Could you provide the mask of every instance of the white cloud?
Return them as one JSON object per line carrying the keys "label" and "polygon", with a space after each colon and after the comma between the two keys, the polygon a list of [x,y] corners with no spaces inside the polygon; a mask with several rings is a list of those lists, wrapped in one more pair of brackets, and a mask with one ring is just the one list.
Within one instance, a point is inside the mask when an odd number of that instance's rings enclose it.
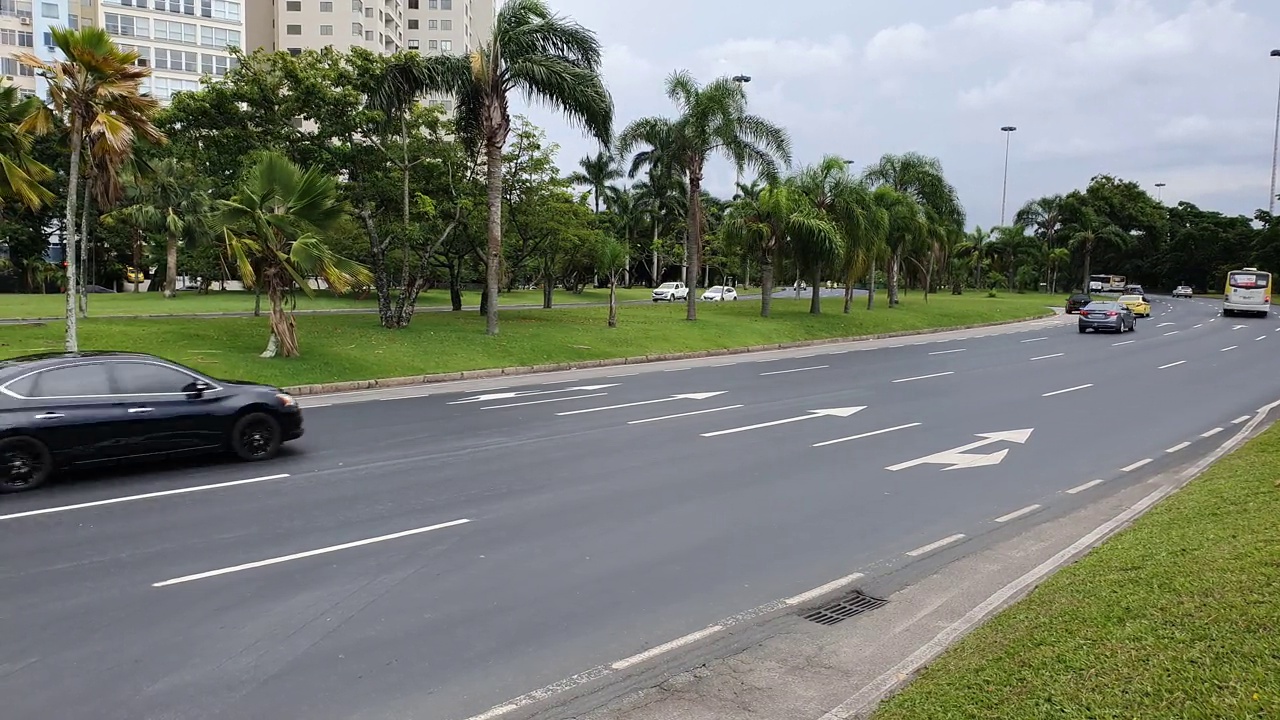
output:
{"label": "white cloud", "polygon": [[920,66],[936,58],[933,48],[933,34],[919,23],[909,23],[884,29],[876,33],[867,44],[863,54],[867,62],[876,66]]}
{"label": "white cloud", "polygon": [[702,50],[698,54],[709,76],[752,74],[746,68],[765,68],[771,77],[812,77],[817,74],[848,70],[853,66],[856,52],[853,42],[847,36],[835,35],[825,40],[800,39],[752,38],[729,40]]}

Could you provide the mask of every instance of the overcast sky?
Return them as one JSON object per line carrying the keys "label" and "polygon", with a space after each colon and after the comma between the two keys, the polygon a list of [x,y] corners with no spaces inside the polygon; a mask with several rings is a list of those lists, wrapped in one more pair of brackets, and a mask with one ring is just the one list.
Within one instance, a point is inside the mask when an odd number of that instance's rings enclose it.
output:
{"label": "overcast sky", "polygon": [[[999,223],[1005,125],[1014,125],[1009,171],[1009,215],[1027,199],[1084,186],[1093,174],[1110,173],[1148,186],[1163,182],[1166,203],[1183,199],[1226,212],[1248,214],[1266,205],[1280,63],[1268,53],[1280,44],[1280,0],[736,0],[551,0],[553,8],[597,32],[605,47],[605,77],[616,102],[618,128],[638,117],[672,112],[663,92],[663,79],[676,68],[688,69],[701,81],[742,72],[754,78],[747,87],[753,111],[786,127],[792,135],[797,163],[811,163],[830,153],[857,161],[857,168],[887,152],[919,151],[940,158],[968,210],[971,226]],[[567,171],[596,145],[543,109],[534,108],[527,114],[561,145],[560,164]],[[720,162],[708,171],[708,189],[722,197],[730,194],[734,170]]]}

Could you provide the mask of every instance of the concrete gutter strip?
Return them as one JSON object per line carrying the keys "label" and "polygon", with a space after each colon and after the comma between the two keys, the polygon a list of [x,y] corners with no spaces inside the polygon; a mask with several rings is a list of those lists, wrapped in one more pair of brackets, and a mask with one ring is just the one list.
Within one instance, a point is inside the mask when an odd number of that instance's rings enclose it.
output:
{"label": "concrete gutter strip", "polygon": [[828,338],[763,345],[651,355],[567,362],[541,365],[471,370],[423,375],[290,386],[282,389],[291,394],[301,396],[339,393],[384,388],[391,388],[500,377],[525,375],[583,369],[695,359],[771,351],[936,334],[1032,322],[1054,316],[1053,315],[941,328],[901,331],[852,337]]}

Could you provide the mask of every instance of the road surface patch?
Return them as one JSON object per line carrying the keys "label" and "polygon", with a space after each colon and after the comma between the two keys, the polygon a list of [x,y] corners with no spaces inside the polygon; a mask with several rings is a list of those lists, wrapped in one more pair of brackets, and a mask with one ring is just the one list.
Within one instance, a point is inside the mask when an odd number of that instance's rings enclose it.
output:
{"label": "road surface patch", "polygon": [[276,474],[260,477],[161,491],[140,494],[82,503],[0,515],[0,521],[69,511],[115,504],[159,497],[172,496],[236,486],[252,484],[287,478],[290,474]]}

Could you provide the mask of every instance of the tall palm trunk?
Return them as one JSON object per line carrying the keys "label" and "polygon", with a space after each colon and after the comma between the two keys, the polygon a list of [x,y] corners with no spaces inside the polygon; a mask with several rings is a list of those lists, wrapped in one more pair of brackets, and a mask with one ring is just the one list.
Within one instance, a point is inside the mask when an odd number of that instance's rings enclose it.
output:
{"label": "tall palm trunk", "polygon": [[92,177],[86,177],[81,209],[81,222],[79,238],[80,267],[79,298],[79,310],[82,317],[87,317],[88,309],[88,297],[87,284],[85,276],[90,267],[89,257],[90,253],[88,227],[90,212],[91,194],[93,182]]}
{"label": "tall palm trunk", "polygon": [[902,251],[902,247],[900,246],[893,250],[890,258],[888,270],[888,303],[891,308],[899,304],[899,287],[900,263]]}
{"label": "tall palm trunk", "polygon": [[613,328],[617,328],[617,303],[616,301],[617,271],[610,272],[609,290],[608,327]]}
{"label": "tall palm trunk", "polygon": [[76,293],[79,280],[76,235],[76,204],[78,197],[83,135],[83,121],[79,114],[72,112],[72,124],[70,136],[70,165],[68,179],[67,207],[64,222],[64,259],[66,263],[65,313],[66,325],[64,343],[64,349],[68,352],[78,352],[77,304]]}
{"label": "tall palm trunk", "polygon": [[700,264],[701,226],[701,168],[689,170],[689,185],[686,242],[685,241],[686,281],[689,291],[687,297],[687,320],[692,321],[697,320],[697,299],[696,286]]}
{"label": "tall palm trunk", "polygon": [[1083,260],[1083,273],[1084,277],[1082,289],[1086,294],[1089,290],[1091,267],[1091,263],[1092,241],[1086,241],[1084,245]]}
{"label": "tall palm trunk", "polygon": [[821,314],[821,288],[820,284],[821,272],[821,268],[819,264],[814,269],[811,275],[811,291],[810,314]]}
{"label": "tall palm trunk", "polygon": [[135,235],[132,251],[133,268],[135,272],[132,292],[136,293],[140,292],[140,283],[142,278],[141,261],[140,257],[141,249],[141,244],[139,239]]}
{"label": "tall palm trunk", "polygon": [[773,251],[771,248],[766,250],[762,263],[761,270],[761,287],[762,291],[761,302],[761,317],[770,318],[771,307],[774,291],[774,266]]}
{"label": "tall palm trunk", "polygon": [[652,269],[650,282],[652,287],[656,287],[660,283],[659,274],[659,255],[658,248],[659,232],[660,228],[658,220],[658,206],[655,201],[654,208],[654,215],[652,219]]}
{"label": "tall palm trunk", "polygon": [[867,271],[868,278],[867,283],[868,296],[867,301],[867,310],[873,309],[876,282],[876,262],[878,253],[873,252],[871,256]]}
{"label": "tall palm trunk", "polygon": [[178,253],[177,238],[170,234],[166,236],[166,283],[163,297],[171,299],[176,297],[177,275],[177,263]]}
{"label": "tall palm trunk", "polygon": [[486,285],[485,297],[486,333],[491,336],[498,334],[498,293],[501,269],[501,219],[502,215],[501,198],[502,188],[501,145],[491,140],[486,143],[487,202],[488,208]]}
{"label": "tall palm trunk", "polygon": [[263,357],[271,357],[277,354],[284,357],[296,357],[300,354],[297,337],[295,320],[292,315],[284,310],[284,288],[274,277],[269,283],[267,293],[270,304],[270,322],[271,334],[267,350],[263,352]]}

